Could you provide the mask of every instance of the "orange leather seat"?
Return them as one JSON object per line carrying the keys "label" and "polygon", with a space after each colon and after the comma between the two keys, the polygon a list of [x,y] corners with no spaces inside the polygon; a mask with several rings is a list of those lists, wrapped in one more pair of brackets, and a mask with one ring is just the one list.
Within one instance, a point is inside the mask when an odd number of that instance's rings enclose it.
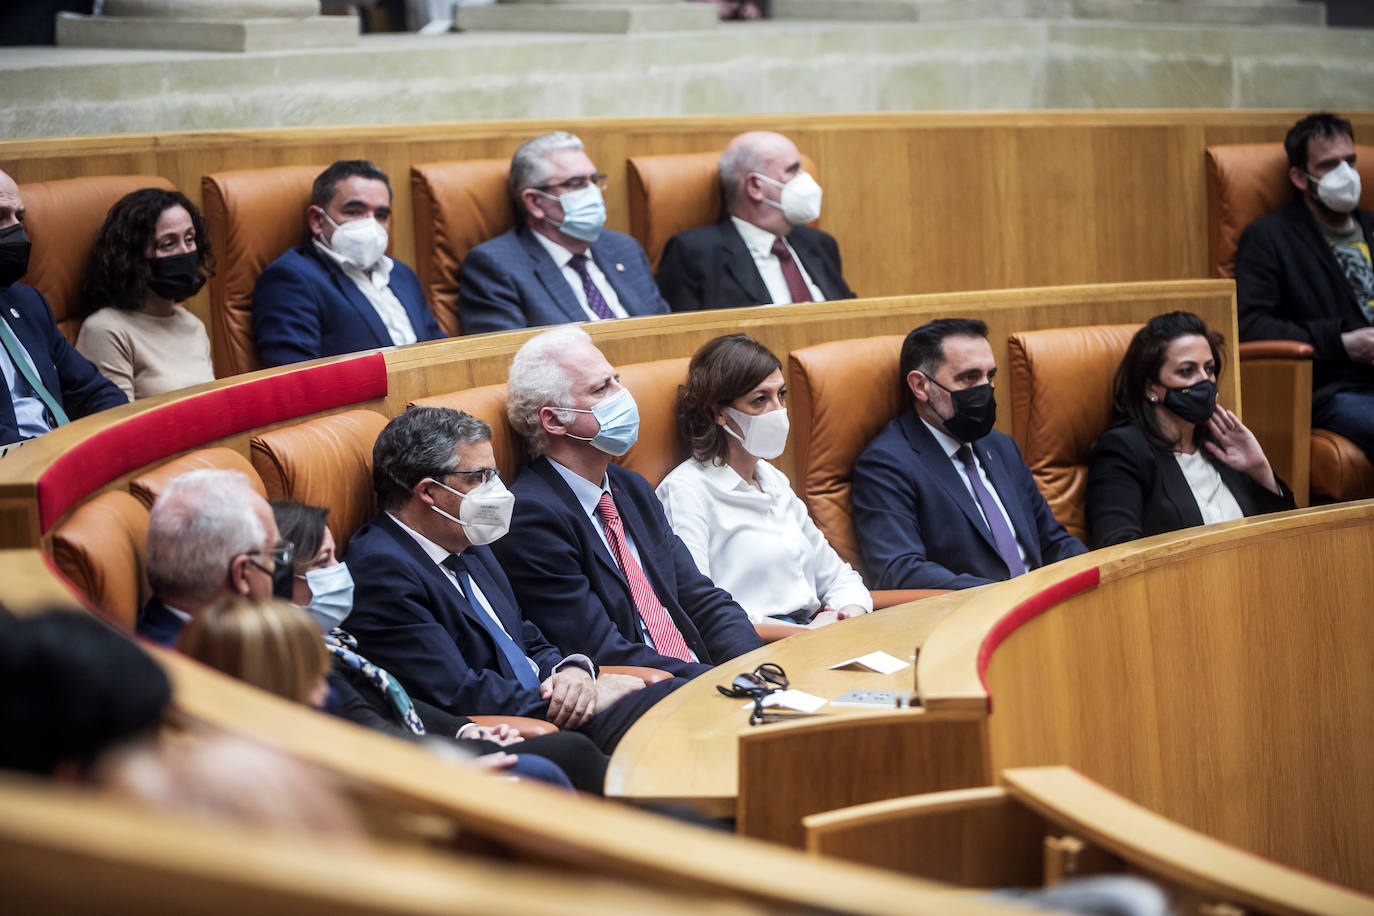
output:
{"label": "orange leather seat", "polygon": [[250,441],[251,463],[262,481],[269,499],[297,501],[330,509],[328,523],[341,553],[352,533],[376,513],[372,475],[372,447],[388,419],[380,413],[370,410],[350,410],[255,434]]}
{"label": "orange leather seat", "polygon": [[528,455],[523,442],[510,425],[506,412],[506,384],[494,384],[423,398],[410,402],[407,407],[419,406],[448,408],[461,411],[484,421],[491,427],[494,456],[503,481],[508,485],[514,482],[519,471],[528,462]]}
{"label": "orange leather seat", "polygon": [[252,332],[251,307],[253,290],[260,274],[271,262],[291,248],[308,240],[309,233],[306,215],[313,182],[325,166],[309,165],[223,172],[202,176],[202,197],[207,229],[214,241],[217,267],[208,284],[211,305],[210,322],[215,373],[218,378],[250,371],[260,367]]}
{"label": "orange leather seat", "polygon": [[410,172],[416,252],[415,268],[431,308],[442,330],[451,337],[460,334],[458,304],[459,270],[467,252],[477,245],[501,234],[515,225],[515,212],[507,191],[508,159],[490,159],[413,165]]}
{"label": "orange leather seat", "polygon": [[655,488],[669,472],[690,455],[677,430],[675,407],[678,388],[685,382],[690,358],[683,357],[619,366],[622,384],[632,393],[638,406],[640,417],[639,437],[635,445],[621,457],[614,459],[616,463],[645,477]]}
{"label": "orange leather seat", "polygon": [[[636,156],[627,159],[628,184],[631,233],[645,249],[653,270],[657,270],[663,249],[669,239],[678,232],[714,223],[722,217],[723,203],[717,166],[721,152]],[[814,162],[804,153],[801,158],[804,169],[815,176]]]}
{"label": "orange leather seat", "polygon": [[1054,516],[1073,536],[1087,542],[1085,496],[1090,446],[1111,422],[1113,378],[1128,345],[1140,325],[1113,325],[1021,332],[1009,336],[1011,395],[1013,436]]}
{"label": "orange leather seat", "polygon": [[28,269],[22,282],[39,290],[50,304],[59,329],[70,342],[75,342],[81,322],[76,316],[82,300],[81,288],[93,244],[111,206],[128,193],[151,186],[172,191],[172,183],[160,176],[123,175],[76,178],[19,185],[25,208],[24,228],[33,243]]}
{"label": "orange leather seat", "polygon": [[[1210,267],[1213,277],[1233,279],[1235,255],[1241,233],[1251,222],[1294,199],[1295,191],[1288,177],[1288,159],[1280,143],[1211,146],[1206,149]],[[1327,430],[1310,429],[1310,414],[1288,418],[1269,415],[1271,411],[1290,410],[1282,400],[1247,405],[1247,424],[1254,428],[1283,429],[1282,434],[1260,439],[1280,476],[1292,481],[1299,506],[1307,503],[1304,482],[1295,478],[1294,469],[1301,471],[1302,457],[1288,457],[1296,447],[1310,460],[1310,491],[1336,500],[1374,496],[1374,468],[1361,450],[1345,438]],[[1286,357],[1268,341],[1242,343],[1240,350],[1243,389],[1281,390],[1310,385],[1310,354],[1292,347]],[[1356,146],[1357,157],[1364,162],[1374,161],[1374,146]],[[1362,195],[1361,206],[1374,201],[1374,190]],[[1300,444],[1311,435],[1306,450]]]}
{"label": "orange leather seat", "polygon": [[113,490],[98,495],[80,506],[54,531],[51,550],[53,558],[61,572],[86,595],[90,603],[129,630],[133,629],[139,611],[151,593],[145,574],[146,535],[149,515],[147,507],[128,492]]}
{"label": "orange leather seat", "polygon": [[244,474],[254,489],[266,498],[267,490],[248,458],[228,447],[213,447],[188,453],[142,473],[130,482],[130,492],[149,510],[173,478],[190,471],[202,469],[215,469],[236,471]]}

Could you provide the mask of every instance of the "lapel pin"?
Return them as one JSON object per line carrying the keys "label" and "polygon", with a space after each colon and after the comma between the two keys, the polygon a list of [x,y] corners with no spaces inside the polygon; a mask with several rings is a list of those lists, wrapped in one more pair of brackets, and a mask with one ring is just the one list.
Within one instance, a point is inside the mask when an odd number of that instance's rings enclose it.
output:
{"label": "lapel pin", "polygon": [[624,272],[625,269],[623,263],[615,263],[615,269],[619,272]]}
{"label": "lapel pin", "polygon": [[10,313],[13,317],[17,319],[21,318],[20,314],[16,308],[10,307]]}

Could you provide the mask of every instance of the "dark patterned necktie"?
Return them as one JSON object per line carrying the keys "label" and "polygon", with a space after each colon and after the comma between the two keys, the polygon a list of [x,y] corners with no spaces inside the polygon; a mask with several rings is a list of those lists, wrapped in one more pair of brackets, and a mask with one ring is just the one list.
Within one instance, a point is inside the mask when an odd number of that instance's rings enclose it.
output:
{"label": "dark patterned necktie", "polygon": [[570,263],[581,279],[588,306],[599,319],[610,319],[615,317],[589,273],[586,255],[574,255]]}
{"label": "dark patterned necktie", "polygon": [[802,303],[814,301],[800,270],[783,240],[779,237],[774,240],[771,252],[778,258],[784,278],[787,284],[793,303]]}

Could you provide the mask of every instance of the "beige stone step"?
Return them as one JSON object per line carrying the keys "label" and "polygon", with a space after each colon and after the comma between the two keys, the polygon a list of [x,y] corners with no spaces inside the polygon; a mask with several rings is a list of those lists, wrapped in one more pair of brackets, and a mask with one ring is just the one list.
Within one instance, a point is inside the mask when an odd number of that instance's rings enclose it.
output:
{"label": "beige stone step", "polygon": [[1320,26],[1325,25],[1325,4],[1295,0],[773,0],[773,17],[780,19],[840,19],[844,20],[946,22],[968,20],[1078,19],[1165,24]]}
{"label": "beige stone step", "polygon": [[563,0],[554,2],[521,0],[480,6],[459,6],[455,8],[454,25],[460,31],[501,31],[620,34],[691,31],[716,28],[718,24],[716,8],[712,3],[656,2],[605,3],[582,0]]}
{"label": "beige stone step", "polygon": [[135,48],[189,51],[256,52],[294,49],[330,48],[356,46],[359,36],[359,19],[348,16],[314,16],[285,19],[281,18],[235,20],[185,17],[167,18],[143,18],[60,13],[56,22],[56,44],[60,47]]}

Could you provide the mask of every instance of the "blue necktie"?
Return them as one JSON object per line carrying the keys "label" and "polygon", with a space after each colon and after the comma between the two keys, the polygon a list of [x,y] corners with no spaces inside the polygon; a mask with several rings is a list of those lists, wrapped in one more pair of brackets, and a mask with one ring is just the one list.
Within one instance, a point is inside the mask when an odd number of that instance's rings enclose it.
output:
{"label": "blue necktie", "polygon": [[463,594],[471,606],[475,616],[486,629],[512,669],[515,677],[524,688],[538,689],[540,683],[527,658],[509,634],[480,605],[476,598],[464,558],[459,554],[450,554],[442,564],[456,575]]}
{"label": "blue necktie", "polygon": [[1027,570],[1021,560],[1015,539],[999,506],[983,483],[969,445],[965,444],[956,453],[956,457],[963,463],[974,493],[981,507],[999,554],[1007,566],[1011,577],[1019,576]]}

